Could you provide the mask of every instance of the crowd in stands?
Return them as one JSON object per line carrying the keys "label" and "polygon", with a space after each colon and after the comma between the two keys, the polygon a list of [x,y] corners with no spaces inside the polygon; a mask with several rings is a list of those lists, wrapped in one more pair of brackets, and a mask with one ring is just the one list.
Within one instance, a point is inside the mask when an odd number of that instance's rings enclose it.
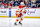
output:
{"label": "crowd in stands", "polygon": [[10,8],[14,7],[19,6],[21,2],[25,2],[24,3],[27,9],[28,8],[40,8],[40,0],[36,0],[36,2],[30,0],[26,1],[28,0],[21,1],[23,0],[0,0],[0,8],[8,8],[12,7]]}

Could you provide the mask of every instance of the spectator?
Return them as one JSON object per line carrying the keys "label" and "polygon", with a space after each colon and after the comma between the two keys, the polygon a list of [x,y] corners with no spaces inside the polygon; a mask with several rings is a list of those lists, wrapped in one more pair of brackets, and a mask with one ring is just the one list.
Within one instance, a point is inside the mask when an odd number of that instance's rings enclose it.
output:
{"label": "spectator", "polygon": [[16,4],[15,7],[16,8],[18,9],[18,6]]}
{"label": "spectator", "polygon": [[36,4],[37,9],[40,2],[39,0],[37,0],[36,3]]}
{"label": "spectator", "polygon": [[32,0],[32,4],[31,5],[31,0],[23,0],[25,1],[21,0],[14,0],[16,1],[12,0],[14,1],[10,0],[1,0],[0,3],[0,7],[2,7],[2,6],[6,8],[10,6],[11,8],[11,6],[14,7],[14,6],[17,7],[19,6],[21,2],[25,2],[24,3],[27,9],[29,7],[30,9],[32,5],[32,8],[40,7],[40,0],[37,0],[36,2]]}
{"label": "spectator", "polygon": [[28,1],[31,2],[31,0]]}
{"label": "spectator", "polygon": [[19,0],[22,2],[23,2],[23,0]]}
{"label": "spectator", "polygon": [[10,6],[12,6],[11,2],[9,2]]}
{"label": "spectator", "polygon": [[6,2],[6,5],[9,6],[8,2]]}
{"label": "spectator", "polygon": [[15,5],[19,6],[18,5],[18,1],[15,1]]}
{"label": "spectator", "polygon": [[28,8],[28,5],[26,5],[26,8]]}
{"label": "spectator", "polygon": [[24,1],[25,6],[26,4],[26,2]]}
{"label": "spectator", "polygon": [[40,9],[40,2],[38,6]]}
{"label": "spectator", "polygon": [[31,8],[31,2],[28,2],[28,8],[30,6]]}
{"label": "spectator", "polygon": [[4,8],[8,8],[7,3],[4,7]]}
{"label": "spectator", "polygon": [[17,7],[17,5],[14,6]]}
{"label": "spectator", "polygon": [[0,8],[1,6],[2,0],[0,0]]}
{"label": "spectator", "polygon": [[26,6],[28,4],[28,0],[25,0],[24,3]]}
{"label": "spectator", "polygon": [[20,1],[20,0],[18,2],[18,6],[19,6],[21,2]]}
{"label": "spectator", "polygon": [[12,8],[15,8],[14,4]]}
{"label": "spectator", "polygon": [[3,0],[1,4],[2,6],[2,3],[5,7],[5,2]]}
{"label": "spectator", "polygon": [[14,0],[13,1],[13,6],[15,6],[15,4]]}
{"label": "spectator", "polygon": [[36,3],[36,7],[38,8],[39,3]]}
{"label": "spectator", "polygon": [[36,2],[36,3],[40,3],[40,1],[38,0]]}
{"label": "spectator", "polygon": [[8,8],[11,8],[11,5],[9,4]]}
{"label": "spectator", "polygon": [[2,3],[1,8],[4,8],[4,4],[3,5]]}
{"label": "spectator", "polygon": [[31,8],[31,5],[29,5],[29,8]]}
{"label": "spectator", "polygon": [[32,8],[36,8],[36,5],[34,1],[32,3]]}

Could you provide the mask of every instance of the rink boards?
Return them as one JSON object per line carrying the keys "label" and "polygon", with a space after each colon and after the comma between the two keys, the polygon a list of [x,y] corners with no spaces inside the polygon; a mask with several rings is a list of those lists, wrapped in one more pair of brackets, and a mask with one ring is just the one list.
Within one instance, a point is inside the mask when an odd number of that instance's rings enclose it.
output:
{"label": "rink boards", "polygon": [[[0,8],[0,17],[9,17],[16,18],[16,12],[17,8]],[[27,10],[26,8],[27,12],[24,16],[24,18],[40,18],[40,8],[27,8]]]}

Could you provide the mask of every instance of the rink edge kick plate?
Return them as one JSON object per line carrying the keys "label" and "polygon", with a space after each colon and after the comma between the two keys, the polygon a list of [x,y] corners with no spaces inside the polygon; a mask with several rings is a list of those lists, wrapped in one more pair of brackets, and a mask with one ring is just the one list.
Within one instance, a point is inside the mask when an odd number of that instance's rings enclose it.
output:
{"label": "rink edge kick plate", "polygon": [[[36,17],[30,16],[24,16],[24,18],[40,18],[40,17]],[[0,16],[0,18],[3,17],[1,18],[6,18],[4,17],[8,18],[10,17],[8,16]],[[10,18],[18,18],[16,16],[12,16]]]}
{"label": "rink edge kick plate", "polygon": [[0,16],[0,17],[4,18],[2,17],[6,18],[4,17],[9,18],[9,16],[8,16]]}
{"label": "rink edge kick plate", "polygon": [[[40,17],[28,16],[24,16],[24,18],[40,18]],[[15,16],[11,16],[11,18],[18,18]]]}

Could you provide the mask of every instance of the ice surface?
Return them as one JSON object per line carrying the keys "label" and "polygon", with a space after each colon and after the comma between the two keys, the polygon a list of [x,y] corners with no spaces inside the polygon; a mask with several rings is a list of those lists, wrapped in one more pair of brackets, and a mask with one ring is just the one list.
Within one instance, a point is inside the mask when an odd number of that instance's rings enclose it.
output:
{"label": "ice surface", "polygon": [[34,18],[24,18],[23,22],[22,20],[22,25],[18,24],[19,25],[14,25],[14,23],[16,19],[17,18],[0,18],[0,27],[40,27],[40,19],[36,18],[38,19]]}

